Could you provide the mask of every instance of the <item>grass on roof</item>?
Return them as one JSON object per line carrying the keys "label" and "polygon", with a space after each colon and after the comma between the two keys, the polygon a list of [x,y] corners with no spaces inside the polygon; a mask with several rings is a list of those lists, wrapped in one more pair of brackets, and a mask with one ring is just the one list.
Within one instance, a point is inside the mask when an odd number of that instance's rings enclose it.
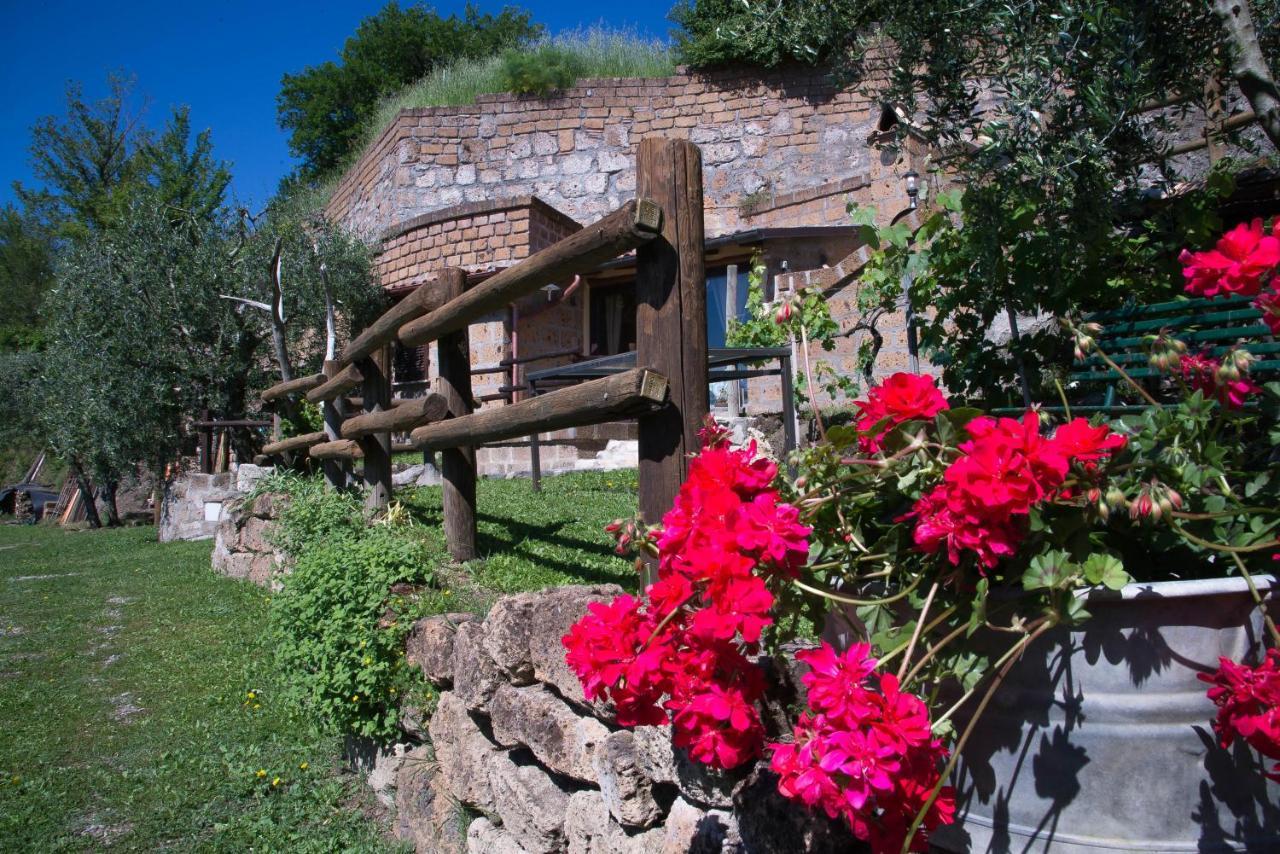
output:
{"label": "grass on roof", "polygon": [[[577,79],[666,77],[675,74],[676,58],[671,46],[662,40],[645,38],[633,30],[594,26],[565,32],[523,49],[536,57],[559,53],[571,55],[579,72]],[[502,54],[479,59],[464,59],[435,71],[384,100],[365,131],[352,159],[320,185],[319,198],[329,199],[341,177],[402,110],[436,106],[459,106],[473,103],[479,95],[505,92]]]}

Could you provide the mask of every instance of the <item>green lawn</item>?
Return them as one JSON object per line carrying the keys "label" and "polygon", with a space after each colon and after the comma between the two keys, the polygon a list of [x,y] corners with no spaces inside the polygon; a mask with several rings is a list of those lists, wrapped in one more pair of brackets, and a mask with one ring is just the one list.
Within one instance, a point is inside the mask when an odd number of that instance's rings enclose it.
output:
{"label": "green lawn", "polygon": [[[275,698],[278,685],[264,631],[268,602],[262,589],[215,575],[209,568],[210,543],[157,544],[153,528],[87,532],[3,525],[0,533],[0,851],[99,850],[394,851],[370,794],[339,767],[340,738],[317,734],[307,721]],[[544,493],[533,494],[527,481],[481,481],[478,504],[481,561],[441,572],[461,607],[481,608],[501,593],[567,583],[616,582],[635,587],[630,562],[611,554],[603,523],[635,512],[635,473],[580,473],[544,480]],[[439,489],[419,489],[398,496],[412,509],[435,557],[445,552],[439,529]]]}
{"label": "green lawn", "polygon": [[209,569],[210,543],[157,544],[152,528],[72,533],[43,528],[0,526],[0,698],[0,847],[7,851],[128,850],[388,850],[378,824],[365,816],[371,801],[352,776],[337,772],[340,739],[315,735],[304,721],[272,701],[273,680],[260,632],[267,606],[261,589],[215,576]]}

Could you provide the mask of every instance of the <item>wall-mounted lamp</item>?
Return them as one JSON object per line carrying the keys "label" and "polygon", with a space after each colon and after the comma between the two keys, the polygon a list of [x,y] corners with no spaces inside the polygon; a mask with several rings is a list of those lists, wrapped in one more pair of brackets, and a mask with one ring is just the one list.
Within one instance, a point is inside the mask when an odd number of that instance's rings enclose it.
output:
{"label": "wall-mounted lamp", "polygon": [[913,168],[904,175],[906,193],[909,199],[909,208],[913,210],[917,208],[920,190],[918,173]]}
{"label": "wall-mounted lamp", "polygon": [[546,293],[548,302],[552,301],[556,293],[562,289],[557,285],[552,283],[544,286],[540,289]]}

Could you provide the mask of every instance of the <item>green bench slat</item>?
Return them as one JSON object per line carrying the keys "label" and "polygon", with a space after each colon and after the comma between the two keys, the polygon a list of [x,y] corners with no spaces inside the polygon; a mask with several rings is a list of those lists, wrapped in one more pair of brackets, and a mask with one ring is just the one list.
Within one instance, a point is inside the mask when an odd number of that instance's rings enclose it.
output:
{"label": "green bench slat", "polygon": [[1103,323],[1120,319],[1146,318],[1161,314],[1176,313],[1180,314],[1203,309],[1216,309],[1250,305],[1254,297],[1228,297],[1213,299],[1207,298],[1181,299],[1148,305],[1138,305],[1093,313],[1086,317],[1086,321]]}
{"label": "green bench slat", "polygon": [[1242,326],[1257,322],[1262,316],[1260,310],[1249,308],[1243,308],[1214,312],[1208,312],[1191,315],[1161,318],[1116,324],[1107,327],[1099,337],[1100,341],[1131,335],[1142,332],[1157,332],[1162,329],[1174,330],[1194,326],[1220,326],[1231,324]]}
{"label": "green bench slat", "polygon": [[[1189,333],[1179,333],[1175,336],[1187,343],[1207,341],[1216,341],[1254,337],[1263,337],[1271,335],[1269,328],[1263,324],[1259,324],[1252,326],[1214,329],[1210,329]],[[1123,339],[1107,340],[1100,339],[1100,342],[1109,353],[1113,350],[1121,350],[1145,345],[1141,336]]]}
{"label": "green bench slat", "polygon": [[[1091,372],[1074,372],[1068,375],[1068,382],[1085,382],[1090,383],[1123,381],[1121,375],[1113,370]],[[1280,371],[1280,360],[1267,360],[1254,363],[1250,369],[1250,375],[1256,376]],[[1150,367],[1144,367],[1126,371],[1132,378],[1139,379],[1162,376],[1166,373]]]}
{"label": "green bench slat", "polygon": [[[1274,353],[1280,353],[1280,342],[1270,343],[1251,343],[1247,342],[1238,346],[1228,345],[1223,345],[1206,348],[1207,352],[1213,356],[1220,356],[1235,349],[1243,349],[1256,356]],[[1147,362],[1149,354],[1145,351],[1137,352],[1132,351],[1113,354],[1108,354],[1112,360],[1122,365]],[[1092,356],[1077,364],[1087,368],[1092,368],[1106,365],[1101,358],[1096,356]]]}

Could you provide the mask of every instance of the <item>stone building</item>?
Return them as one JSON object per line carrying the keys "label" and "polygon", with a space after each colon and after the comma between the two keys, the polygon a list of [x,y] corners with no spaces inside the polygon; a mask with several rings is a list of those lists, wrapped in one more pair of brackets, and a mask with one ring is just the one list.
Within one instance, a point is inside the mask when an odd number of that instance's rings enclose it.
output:
{"label": "stone building", "polygon": [[[329,215],[378,246],[377,273],[393,298],[433,278],[443,266],[461,266],[476,282],[616,209],[636,192],[635,154],[639,140],[646,135],[684,137],[698,144],[703,154],[710,345],[724,344],[727,278],[736,266],[738,315],[745,303],[747,266],[757,253],[766,264],[766,296],[783,273],[834,267],[859,247],[847,215],[847,203],[874,204],[887,221],[909,205],[903,176],[915,166],[910,153],[883,154],[869,140],[884,120],[881,105],[832,85],[821,72],[795,69],[782,72],[726,72],[655,79],[588,79],[550,99],[484,94],[472,105],[404,110],[376,139],[341,180],[328,206]],[[516,303],[470,327],[472,355],[476,369],[474,393],[488,407],[519,398],[523,373],[634,348],[634,267],[625,261]],[[397,383],[422,383],[429,380],[434,362],[429,346],[396,355]],[[747,399],[750,410],[777,411],[780,402],[779,383],[756,381]],[[846,353],[835,353],[836,368],[856,351],[852,340]],[[894,339],[885,346],[889,360],[905,343]],[[506,366],[501,363],[543,355],[548,359]]]}
{"label": "stone building", "polygon": [[[639,140],[649,134],[686,138],[700,146],[703,156],[710,347],[723,346],[727,289],[736,267],[738,315],[745,300],[746,271],[754,255],[764,259],[766,296],[804,283],[822,283],[836,320],[849,329],[857,319],[854,270],[859,264],[859,240],[847,214],[847,204],[874,205],[882,222],[913,215],[907,178],[917,172],[921,199],[938,190],[926,153],[910,136],[900,151],[874,145],[900,116],[858,92],[839,89],[820,71],[794,68],[780,71],[724,71],[650,79],[588,79],[550,99],[486,94],[470,105],[402,110],[339,181],[327,213],[380,248],[376,269],[393,297],[431,280],[443,266],[461,266],[476,282],[602,217],[636,194],[635,156]],[[472,354],[475,396],[488,407],[520,398],[524,372],[634,349],[634,266],[625,259],[507,307],[470,328]],[[880,373],[908,367],[905,321],[890,315],[878,323],[885,339],[876,364]],[[429,348],[396,354],[397,382],[422,384],[430,380],[434,359]],[[747,399],[748,412],[779,411],[780,386],[774,381],[752,380]],[[851,334],[822,358],[839,372],[853,373],[860,338]],[[519,453],[490,449],[488,467],[527,467]]]}

